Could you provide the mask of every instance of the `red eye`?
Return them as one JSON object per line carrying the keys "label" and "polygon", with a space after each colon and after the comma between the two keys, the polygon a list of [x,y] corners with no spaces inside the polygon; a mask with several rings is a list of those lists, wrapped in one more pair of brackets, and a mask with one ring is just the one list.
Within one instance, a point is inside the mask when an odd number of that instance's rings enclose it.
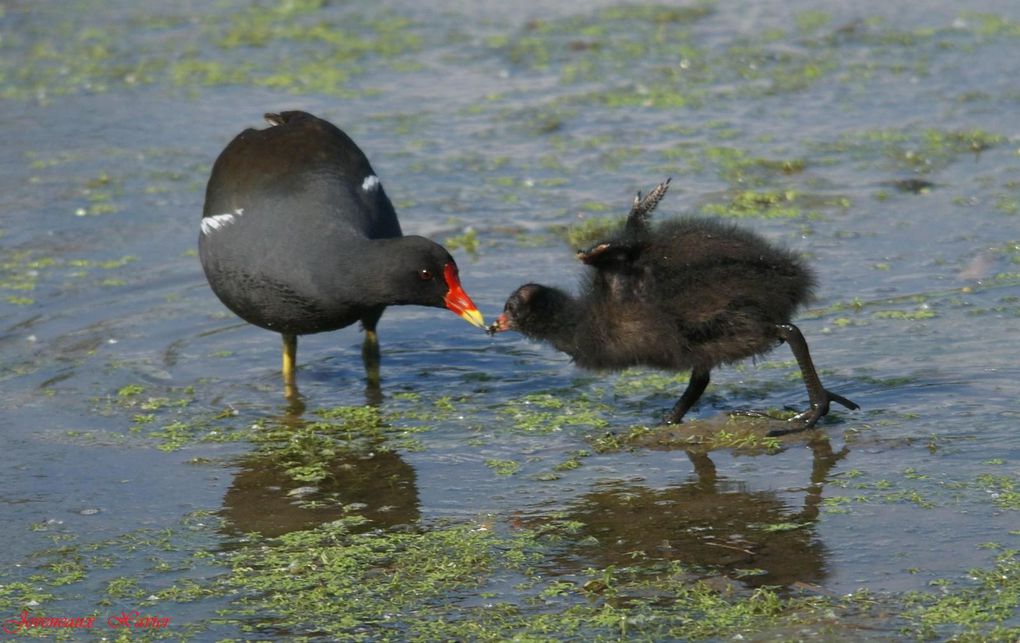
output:
{"label": "red eye", "polygon": [[423,281],[428,281],[433,279],[433,275],[431,271],[427,268],[421,268],[418,273],[418,278]]}

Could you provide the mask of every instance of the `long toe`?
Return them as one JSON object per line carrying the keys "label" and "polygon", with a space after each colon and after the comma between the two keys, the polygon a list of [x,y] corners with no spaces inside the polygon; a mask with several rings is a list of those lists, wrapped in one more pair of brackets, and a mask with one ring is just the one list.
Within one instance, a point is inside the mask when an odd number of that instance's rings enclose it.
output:
{"label": "long toe", "polygon": [[802,432],[809,428],[805,426],[788,425],[787,428],[777,429],[770,430],[766,435],[768,437],[777,437]]}
{"label": "long toe", "polygon": [[827,414],[829,405],[827,400],[821,404],[813,406],[809,409],[798,414],[787,420],[787,424],[788,428],[770,431],[768,435],[773,436],[782,435],[804,431],[814,428],[818,420],[822,417]]}
{"label": "long toe", "polygon": [[775,419],[766,412],[750,409],[736,409],[728,412],[727,414],[732,417],[745,417],[758,418]]}
{"label": "long toe", "polygon": [[788,423],[790,428],[771,431],[768,435],[772,436],[788,434],[814,428],[819,419],[827,415],[830,407],[830,402],[836,402],[848,409],[855,410],[861,408],[856,403],[836,393],[823,389],[826,397],[820,404],[813,404],[811,408],[789,419]]}
{"label": "long toe", "polygon": [[857,410],[861,407],[854,402],[840,395],[827,390],[825,392],[831,402],[836,402],[850,410]]}

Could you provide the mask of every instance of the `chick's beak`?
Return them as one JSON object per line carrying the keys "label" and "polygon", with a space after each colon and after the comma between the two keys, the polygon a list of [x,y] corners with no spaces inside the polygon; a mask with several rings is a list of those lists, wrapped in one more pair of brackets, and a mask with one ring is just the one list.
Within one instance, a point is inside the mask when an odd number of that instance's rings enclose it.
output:
{"label": "chick's beak", "polygon": [[444,275],[448,287],[448,291],[444,298],[444,303],[446,307],[474,326],[485,329],[485,324],[483,316],[461,286],[456,265],[448,262],[444,268]]}
{"label": "chick's beak", "polygon": [[487,329],[492,334],[511,330],[511,323],[507,316],[506,312],[500,314],[496,321]]}

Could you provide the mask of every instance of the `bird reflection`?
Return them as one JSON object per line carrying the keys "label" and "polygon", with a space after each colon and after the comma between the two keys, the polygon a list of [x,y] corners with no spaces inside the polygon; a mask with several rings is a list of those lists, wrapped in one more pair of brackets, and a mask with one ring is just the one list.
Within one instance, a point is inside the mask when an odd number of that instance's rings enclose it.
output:
{"label": "bird reflection", "polygon": [[351,452],[339,454],[328,463],[329,476],[313,486],[294,480],[272,454],[251,456],[242,461],[240,470],[225,495],[222,513],[228,524],[228,530],[234,533],[258,532],[264,536],[271,537],[309,528],[353,514],[368,518],[363,530],[386,528],[415,523],[419,517],[419,502],[414,469],[393,451],[371,451],[366,453]]}
{"label": "bird reflection", "polygon": [[[356,515],[366,518],[361,530],[382,529],[417,523],[420,513],[415,470],[377,436],[335,442],[335,453],[323,465],[327,475],[313,484],[296,479],[276,451],[261,451],[248,455],[239,462],[240,469],[226,493],[222,511],[227,531],[233,534],[255,532],[271,537],[309,528],[347,516]],[[296,396],[288,400],[285,414],[271,421],[296,431],[307,425],[303,398]],[[378,406],[381,394],[377,383],[365,389],[369,406]],[[317,465],[323,467],[322,459],[317,459]]]}
{"label": "bird reflection", "polygon": [[695,470],[691,480],[660,490],[620,480],[606,483],[578,499],[565,518],[585,524],[577,541],[591,544],[582,550],[574,549],[570,556],[582,555],[585,564],[632,566],[636,556],[678,561],[693,568],[735,577],[749,586],[775,585],[788,586],[798,583],[818,584],[826,577],[826,550],[815,534],[823,484],[831,468],[846,452],[834,453],[827,438],[810,444],[814,456],[811,477],[800,506],[792,507],[775,491],[748,491],[743,483],[718,476],[713,462],[705,452],[688,451]]}
{"label": "bird reflection", "polygon": [[[381,385],[381,379],[379,373],[381,360],[378,354],[372,355],[366,353],[364,357],[366,372],[364,395],[366,406],[380,407],[385,398]],[[307,409],[305,398],[298,388],[295,380],[287,384],[285,381],[284,398],[286,402],[284,422],[299,421],[304,415]]]}

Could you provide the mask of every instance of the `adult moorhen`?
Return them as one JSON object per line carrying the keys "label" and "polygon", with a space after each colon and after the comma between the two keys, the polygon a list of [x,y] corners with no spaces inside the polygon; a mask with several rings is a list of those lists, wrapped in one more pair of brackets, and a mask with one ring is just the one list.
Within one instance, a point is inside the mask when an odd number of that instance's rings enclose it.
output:
{"label": "adult moorhen", "polygon": [[772,432],[779,434],[813,427],[835,401],[849,409],[860,408],[855,403],[824,388],[813,365],[805,338],[789,319],[810,296],[815,281],[811,272],[795,254],[774,246],[755,233],[713,220],[687,217],[650,226],[648,217],[668,190],[669,179],[644,198],[639,193],[621,231],[612,238],[577,254],[591,268],[577,297],[561,290],[532,283],[522,286],[510,295],[498,320],[488,329],[493,333],[514,329],[532,338],[551,342],[554,347],[570,355],[581,368],[617,370],[640,365],[670,370],[692,370],[688,386],[665,420],[676,423],[697,401],[709,383],[711,368],[768,352],[784,341],[789,344],[798,362],[812,406],[791,419],[790,429]]}
{"label": "adult moorhen", "polygon": [[227,307],[247,322],[283,334],[283,380],[288,398],[295,394],[296,336],[340,329],[360,320],[365,331],[363,355],[370,382],[378,379],[378,342],[375,327],[386,306],[411,304],[449,308],[475,326],[484,327],[483,317],[461,286],[455,261],[443,247],[421,236],[403,236],[396,213],[368,159],[351,138],[333,124],[304,112],[292,111],[264,116],[271,126],[263,130],[247,129],[231,141],[215,161],[207,187],[199,243],[200,260],[212,290]]}

